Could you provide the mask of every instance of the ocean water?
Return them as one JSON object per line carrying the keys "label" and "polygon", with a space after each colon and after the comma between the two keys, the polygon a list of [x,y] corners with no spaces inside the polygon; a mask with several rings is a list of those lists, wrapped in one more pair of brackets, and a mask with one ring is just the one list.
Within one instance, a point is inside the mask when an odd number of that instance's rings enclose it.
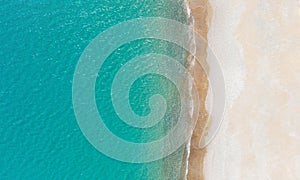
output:
{"label": "ocean water", "polygon": [[[72,84],[74,72],[79,59],[86,46],[100,33],[112,26],[124,21],[141,17],[163,17],[173,19],[184,23],[188,22],[184,9],[184,2],[179,0],[128,0],[72,1],[58,1],[1,1],[0,12],[0,56],[1,60],[0,71],[0,179],[103,179],[107,180],[130,179],[178,179],[182,177],[184,146],[166,158],[148,163],[128,163],[115,160],[101,153],[90,144],[81,132],[76,120],[72,103]],[[139,79],[133,84],[130,91],[131,105],[136,114],[143,115],[149,113],[148,99],[152,95],[158,93],[166,97],[168,104],[168,109],[163,121],[152,128],[142,129],[130,127],[122,122],[114,111],[110,96],[111,84],[116,73],[121,67],[125,63],[135,56],[151,53],[160,53],[176,58],[183,64],[186,53],[182,48],[164,41],[155,39],[140,39],[123,45],[109,56],[100,70],[95,89],[97,106],[100,114],[104,117],[106,126],[116,135],[128,141],[139,143],[153,141],[162,137],[173,127],[176,121],[168,121],[176,118],[180,106],[179,99],[179,93],[174,85],[166,79],[154,74],[150,74]]]}

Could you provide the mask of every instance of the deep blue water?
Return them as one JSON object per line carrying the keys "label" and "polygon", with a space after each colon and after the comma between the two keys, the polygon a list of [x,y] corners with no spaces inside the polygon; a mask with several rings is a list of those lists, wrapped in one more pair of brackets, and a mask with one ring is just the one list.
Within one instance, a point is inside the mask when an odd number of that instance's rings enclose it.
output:
{"label": "deep blue water", "polygon": [[[183,147],[165,159],[148,163],[136,164],[121,162],[110,158],[97,151],[86,139],[80,130],[75,117],[72,105],[72,82],[75,69],[80,56],[85,48],[94,37],[106,29],[118,23],[138,17],[162,17],[174,19],[182,22],[186,21],[182,2],[175,0],[123,0],[77,1],[56,1],[1,1],[0,12],[0,132],[0,179],[118,179],[178,179],[180,171],[183,151]],[[129,141],[138,142],[146,142],[160,138],[172,128],[172,122],[168,126],[167,118],[175,114],[170,112],[178,107],[178,92],[172,90],[174,85],[161,78],[152,74],[137,81],[132,89],[132,107],[145,107],[134,109],[137,114],[145,114],[149,111],[146,100],[138,101],[142,96],[145,100],[154,93],[159,93],[168,96],[172,107],[167,110],[166,122],[157,125],[158,131],[154,129],[143,130],[127,127],[119,121],[110,107],[109,94],[96,93],[97,104],[99,108],[104,107],[109,110],[101,113],[105,116],[106,124],[115,134]],[[122,63],[137,55],[146,54],[150,52],[164,53],[183,60],[183,50],[176,46],[159,40],[149,39],[144,39],[126,44],[114,52],[107,60],[101,72],[115,72]],[[97,81],[96,92],[104,86],[109,87],[115,73],[100,73]],[[138,88],[142,86],[152,88],[144,90]],[[119,131],[124,127],[128,131]]]}

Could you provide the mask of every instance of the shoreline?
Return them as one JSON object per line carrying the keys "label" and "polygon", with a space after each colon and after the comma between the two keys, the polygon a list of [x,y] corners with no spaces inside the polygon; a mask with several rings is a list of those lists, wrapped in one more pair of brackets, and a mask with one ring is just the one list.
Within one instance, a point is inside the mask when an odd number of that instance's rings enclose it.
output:
{"label": "shoreline", "polygon": [[[187,59],[191,73],[195,79],[197,90],[200,96],[200,105],[199,118],[195,121],[197,121],[195,128],[193,131],[191,139],[187,146],[186,169],[186,173],[185,178],[189,180],[203,180],[204,178],[203,168],[205,153],[206,155],[206,148],[200,149],[199,147],[201,136],[206,125],[208,121],[208,114],[205,105],[207,95],[208,91],[208,81],[207,76],[201,65],[199,61],[205,62],[207,56],[206,52],[202,49],[203,54],[202,59],[196,60],[191,54]],[[189,17],[192,18],[192,25],[195,32],[203,37],[207,41],[208,30],[208,26],[212,12],[208,0],[202,0],[198,1],[194,0],[187,0],[187,9]],[[197,52],[202,50],[198,44],[194,44]],[[205,50],[208,44],[205,44]]]}

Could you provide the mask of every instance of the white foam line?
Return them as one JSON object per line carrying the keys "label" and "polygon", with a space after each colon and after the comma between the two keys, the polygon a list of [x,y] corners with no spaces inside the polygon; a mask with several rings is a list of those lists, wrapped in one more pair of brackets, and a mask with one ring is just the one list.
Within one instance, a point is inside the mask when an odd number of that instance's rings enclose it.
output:
{"label": "white foam line", "polygon": [[[194,108],[194,104],[192,92],[193,92],[193,79],[189,79],[188,84],[188,88],[190,103],[190,118],[193,118]],[[189,133],[191,133],[190,139],[186,147],[187,154],[185,163],[186,163],[185,175],[184,178],[185,180],[187,179],[189,164],[190,151],[191,139],[193,131],[193,130]],[[188,18],[189,19],[191,20],[191,28],[195,27],[194,26],[194,19],[191,15],[191,9],[190,9],[188,0],[184,0],[185,7]],[[193,34],[190,35],[192,39],[192,41],[191,45],[193,48],[193,54],[196,54],[196,46],[195,35],[193,31]],[[189,63],[189,68],[191,69],[193,68],[195,64],[195,60],[196,60],[194,56],[190,57],[186,57],[188,58],[192,58],[191,61],[190,65]]]}

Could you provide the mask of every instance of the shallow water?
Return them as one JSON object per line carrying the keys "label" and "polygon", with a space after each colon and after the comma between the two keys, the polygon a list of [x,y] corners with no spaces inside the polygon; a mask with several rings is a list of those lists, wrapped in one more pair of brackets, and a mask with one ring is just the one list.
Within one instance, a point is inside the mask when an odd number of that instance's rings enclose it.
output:
{"label": "shallow water", "polygon": [[[184,147],[162,160],[155,161],[150,163],[136,164],[121,162],[110,158],[97,151],[86,139],[80,130],[75,117],[72,105],[72,81],[76,65],[83,50],[96,35],[116,24],[133,18],[154,16],[170,18],[183,22],[187,22],[182,1],[141,1],[135,0],[113,1],[103,0],[98,2],[92,1],[73,1],[68,2],[54,1],[50,2],[18,1],[1,2],[0,12],[1,36],[0,55],[1,59],[0,68],[0,111],[1,115],[0,130],[1,135],[0,144],[0,179],[143,179],[179,179]],[[167,133],[176,122],[168,121],[176,116],[178,108],[178,93],[173,84],[161,77],[154,75],[148,75],[136,81],[130,91],[131,105],[136,113],[142,115],[149,113],[147,102],[148,97],[155,93],[159,93],[165,96],[169,103],[168,110],[163,122],[154,127],[145,130],[129,127],[120,121],[113,110],[110,99],[110,88],[113,77],[122,64],[136,56],[153,52],[165,54],[184,62],[185,52],[180,48],[174,45],[160,40],[148,39],[143,39],[123,45],[109,57],[100,71],[96,87],[96,100],[100,114],[104,116],[106,126],[118,136],[133,142],[147,142],[155,140]]]}

